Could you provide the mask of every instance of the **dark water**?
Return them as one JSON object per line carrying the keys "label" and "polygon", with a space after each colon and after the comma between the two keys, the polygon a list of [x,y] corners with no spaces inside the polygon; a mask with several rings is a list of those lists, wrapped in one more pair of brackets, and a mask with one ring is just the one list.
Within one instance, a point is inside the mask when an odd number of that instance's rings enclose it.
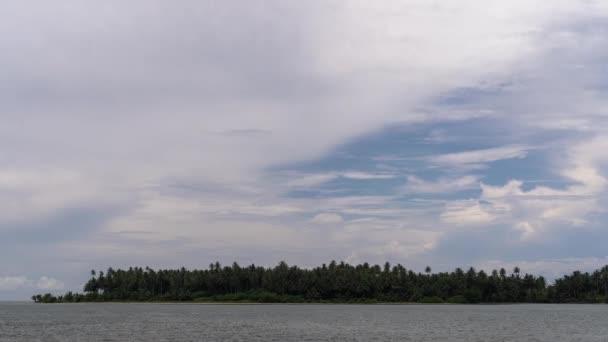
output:
{"label": "dark water", "polygon": [[514,341],[587,341],[608,341],[608,305],[513,305],[489,306],[405,305],[191,305],[123,304],[61,304],[47,305],[0,303],[0,341],[42,341],[47,342],[79,341],[286,341]]}

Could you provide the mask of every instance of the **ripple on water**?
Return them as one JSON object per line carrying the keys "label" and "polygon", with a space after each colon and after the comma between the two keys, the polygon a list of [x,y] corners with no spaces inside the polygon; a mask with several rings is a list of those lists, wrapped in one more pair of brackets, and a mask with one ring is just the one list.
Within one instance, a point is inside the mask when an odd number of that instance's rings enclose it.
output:
{"label": "ripple on water", "polygon": [[457,342],[484,341],[518,341],[584,342],[608,341],[608,306],[602,305],[363,305],[177,305],[155,304],[59,304],[47,305],[0,303],[0,342],[31,341],[51,342],[148,341],[281,341],[418,341],[422,342],[443,341]]}

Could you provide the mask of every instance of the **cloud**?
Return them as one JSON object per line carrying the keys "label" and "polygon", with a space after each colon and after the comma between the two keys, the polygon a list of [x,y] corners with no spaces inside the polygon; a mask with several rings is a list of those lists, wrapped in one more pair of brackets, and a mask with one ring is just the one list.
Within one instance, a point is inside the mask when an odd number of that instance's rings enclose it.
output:
{"label": "cloud", "polygon": [[603,211],[604,198],[603,194],[608,184],[601,171],[601,165],[608,159],[602,151],[608,140],[602,137],[596,137],[569,147],[566,152],[567,160],[562,166],[561,175],[570,180],[573,184],[561,189],[542,186],[537,186],[527,190],[523,189],[524,182],[517,180],[512,180],[501,186],[493,186],[481,183],[480,201],[469,205],[464,205],[460,202],[451,203],[442,215],[442,221],[458,224],[478,222],[482,223],[495,221],[511,224],[515,230],[520,232],[523,240],[539,239],[550,230],[552,225],[578,227],[588,224],[589,215]]}
{"label": "cloud", "polygon": [[414,176],[407,176],[408,181],[404,189],[405,193],[416,194],[444,194],[478,187],[479,181],[479,177],[477,176],[468,175],[460,178],[451,179],[441,178],[433,182],[429,182]]}
{"label": "cloud", "polygon": [[288,187],[297,188],[310,188],[322,185],[331,181],[341,178],[353,180],[379,180],[392,179],[397,177],[397,174],[375,172],[353,171],[335,172],[301,175],[297,174],[295,178],[288,180],[287,185]]}
{"label": "cloud", "polygon": [[464,165],[471,165],[488,163],[508,159],[521,159],[526,157],[529,148],[522,146],[503,146],[501,147],[453,153],[446,154],[430,157],[429,160],[433,163],[443,165],[455,166]]}
{"label": "cloud", "polygon": [[368,180],[387,179],[391,179],[396,177],[397,176],[393,174],[379,173],[375,173],[355,171],[350,171],[352,172],[345,172],[341,174],[341,176],[348,179],[359,180]]}
{"label": "cloud", "polygon": [[338,223],[342,223],[344,220],[342,216],[334,213],[320,213],[315,216],[312,221],[316,223],[325,224]]}
{"label": "cloud", "polygon": [[[0,133],[0,227],[21,230],[13,236],[28,236],[22,228],[35,223],[56,239],[40,248],[10,240],[12,255],[2,255],[17,270],[26,262],[41,268],[68,268],[76,259],[86,264],[130,263],[181,265],[183,260],[243,256],[274,262],[277,255],[291,256],[297,261],[353,255],[359,258],[411,257],[432,251],[437,240],[454,226],[508,224],[531,239],[548,231],[549,223],[579,226],[605,207],[606,108],[602,70],[607,52],[602,13],[606,13],[607,3],[583,1],[535,1],[432,3],[427,1],[345,2],[271,2],[250,6],[237,2],[182,1],[178,6],[155,0],[63,1],[42,4],[26,0],[0,3],[0,74],[0,110],[2,114]],[[492,162],[525,158],[547,131],[560,130],[557,145],[546,147],[555,154],[554,170],[573,186],[528,188],[526,180],[518,174],[516,183],[483,184],[481,197],[450,202],[402,198],[402,189],[376,186],[367,181],[393,179],[413,173],[397,164],[390,173],[375,171],[364,157],[371,148],[381,152],[408,139],[409,135],[362,147],[349,162],[336,161],[336,153],[346,145],[356,145],[359,138],[396,126],[435,125],[456,119],[465,123],[485,121],[504,130],[485,148],[469,141],[446,148],[441,126],[429,136],[427,148],[413,153],[391,150],[413,162],[427,161],[436,166],[423,178],[409,178],[405,187],[408,194],[436,194],[473,188],[482,176],[462,176],[462,169],[489,169]],[[71,224],[87,234],[65,234],[54,218],[75,208],[107,208],[99,225],[76,220]],[[340,178],[356,196],[325,192],[317,198],[291,196],[293,191],[323,186],[334,191],[330,183]],[[334,230],[309,224],[311,216],[326,214],[350,218]],[[462,89],[473,90],[459,103],[444,104],[447,94]],[[322,159],[324,163],[317,174],[307,166]],[[278,170],[293,170],[292,174],[277,176]],[[64,259],[48,261],[55,251]],[[461,136],[473,137],[478,131],[466,131]],[[15,286],[20,279],[3,280]]]}
{"label": "cloud", "polygon": [[318,186],[322,184],[330,181],[335,179],[339,176],[333,172],[329,174],[316,174],[308,175],[292,180],[288,182],[288,186],[293,187],[300,187],[309,188],[314,186]]}
{"label": "cloud", "polygon": [[6,276],[4,277],[0,277],[0,291],[7,291],[14,290],[25,287],[29,286],[31,283],[26,277],[22,276]]}
{"label": "cloud", "polygon": [[495,208],[489,208],[478,201],[468,200],[461,201],[454,201],[447,205],[446,209],[441,215],[441,221],[446,223],[458,225],[475,225],[488,224],[492,222],[497,218],[496,215],[489,210]]}
{"label": "cloud", "polygon": [[0,277],[0,291],[9,292],[24,289],[32,290],[36,289],[40,290],[53,291],[63,290],[65,287],[64,283],[56,279],[45,276],[40,277],[40,279],[36,282],[32,281],[32,280],[25,276],[7,276],[3,277]]}
{"label": "cloud", "polygon": [[38,281],[36,284],[36,287],[41,290],[56,291],[62,290],[65,288],[65,284],[62,282],[56,279],[45,276],[42,276]]}
{"label": "cloud", "polygon": [[[84,174],[101,167],[107,175],[115,172],[103,165],[121,165],[120,175],[133,174],[153,181],[165,177],[178,177],[194,173],[208,181],[228,183],[255,177],[268,166],[318,158],[346,141],[396,122],[418,122],[427,116],[409,110],[425,103],[432,97],[455,86],[474,84],[488,75],[508,71],[509,66],[523,58],[536,46],[533,30],[553,17],[521,0],[512,5],[487,5],[502,14],[488,16],[488,10],[474,2],[465,2],[457,7],[429,5],[423,2],[374,5],[361,3],[328,5],[324,3],[296,4],[271,3],[260,7],[228,2],[221,6],[189,1],[173,8],[156,1],[136,3],[108,2],[101,7],[91,2],[67,2],[58,6],[4,5],[2,30],[12,37],[4,42],[2,65],[6,65],[7,83],[6,116],[2,135],[15,142],[28,141],[7,151],[9,156],[24,163],[53,163],[51,159],[26,157],[45,154]],[[577,6],[562,3],[552,5],[553,14],[566,13]],[[211,135],[205,132],[269,132],[265,134]],[[63,18],[60,25],[47,23],[48,17]],[[258,36],[268,37],[262,45],[254,44]],[[25,28],[23,22],[36,23]],[[42,40],[45,44],[27,43]],[[436,27],[439,20],[446,26]]]}
{"label": "cloud", "polygon": [[86,175],[76,170],[52,167],[32,168],[4,168],[0,167],[0,198],[6,203],[0,209],[0,224],[21,222],[27,220],[48,218],[64,209],[90,203],[98,205],[107,205],[118,202],[117,195],[102,191],[102,185],[111,180]]}
{"label": "cloud", "polygon": [[434,248],[443,234],[432,230],[422,226],[406,225],[400,220],[369,218],[348,222],[343,229],[334,233],[333,238],[340,243],[352,245],[354,242],[362,247],[353,250],[347,259],[350,262],[362,262],[370,260],[391,260],[395,261],[402,260],[430,251]]}
{"label": "cloud", "polygon": [[591,139],[579,143],[571,147],[568,151],[568,156],[569,162],[567,167],[563,170],[562,174],[566,177],[578,182],[578,186],[574,186],[569,190],[579,193],[591,193],[595,194],[603,191],[608,184],[608,180],[603,175],[608,159],[608,155],[604,152],[608,146],[608,134],[598,135]]}

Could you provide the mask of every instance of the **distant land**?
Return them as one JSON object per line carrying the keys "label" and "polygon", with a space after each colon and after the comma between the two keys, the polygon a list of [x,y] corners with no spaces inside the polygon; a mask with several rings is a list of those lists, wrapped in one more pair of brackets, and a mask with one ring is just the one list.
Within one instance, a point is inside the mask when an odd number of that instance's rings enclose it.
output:
{"label": "distant land", "polygon": [[470,268],[466,271],[458,268],[452,272],[433,273],[431,268],[427,267],[424,273],[409,270],[400,265],[371,265],[367,263],[356,265],[332,262],[309,270],[281,262],[275,267],[269,268],[252,265],[243,267],[234,262],[230,267],[215,263],[203,270],[153,270],[149,268],[133,267],[126,270],[110,268],[106,271],[91,271],[91,277],[85,285],[82,293],[67,293],[58,297],[49,293],[31,296],[36,303],[111,302],[187,302],[210,303],[453,303],[457,304],[480,303],[608,303],[608,265],[591,273],[574,272],[557,279],[551,285],[541,276],[522,274],[518,266],[509,272],[503,268],[488,273]]}

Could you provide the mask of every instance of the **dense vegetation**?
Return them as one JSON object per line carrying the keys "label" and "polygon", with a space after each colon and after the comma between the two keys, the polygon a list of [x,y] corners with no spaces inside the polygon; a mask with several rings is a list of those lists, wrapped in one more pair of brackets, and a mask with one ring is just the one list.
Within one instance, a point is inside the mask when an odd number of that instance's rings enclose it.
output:
{"label": "dense vegetation", "polygon": [[231,266],[222,267],[219,263],[211,264],[207,270],[163,270],[155,271],[149,268],[109,269],[104,273],[92,271],[92,277],[85,285],[83,294],[68,293],[57,297],[50,294],[32,296],[33,301],[42,303],[97,301],[174,301],[292,303],[304,302],[353,303],[395,302],[450,303],[574,303],[595,303],[608,301],[608,266],[589,274],[577,272],[556,280],[554,284],[548,286],[543,276],[522,275],[517,267],[509,275],[505,269],[495,270],[489,274],[471,268],[466,271],[460,269],[447,273],[432,273],[428,266],[424,273],[417,273],[400,265],[391,266],[388,262],[383,266],[364,264],[354,266],[349,264],[332,262],[312,269],[304,269],[281,262],[274,268],[254,266],[242,267],[235,263]]}

